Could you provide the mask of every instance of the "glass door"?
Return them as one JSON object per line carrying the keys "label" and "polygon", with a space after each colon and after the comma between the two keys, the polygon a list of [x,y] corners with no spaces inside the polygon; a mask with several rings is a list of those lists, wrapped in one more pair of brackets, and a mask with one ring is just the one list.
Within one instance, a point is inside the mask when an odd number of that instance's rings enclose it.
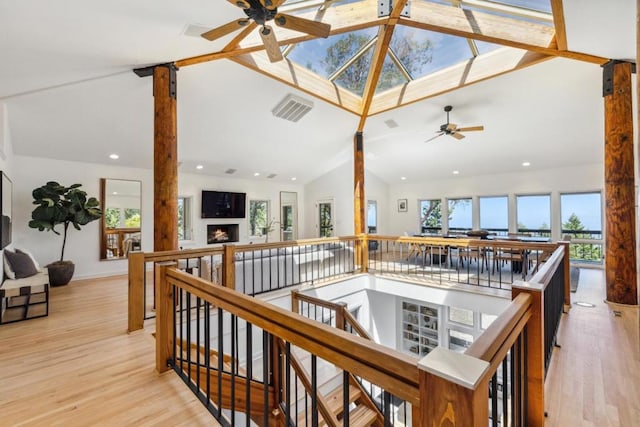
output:
{"label": "glass door", "polygon": [[333,211],[333,200],[323,200],[318,202],[317,206],[318,210],[319,237],[332,237],[333,235],[334,224]]}

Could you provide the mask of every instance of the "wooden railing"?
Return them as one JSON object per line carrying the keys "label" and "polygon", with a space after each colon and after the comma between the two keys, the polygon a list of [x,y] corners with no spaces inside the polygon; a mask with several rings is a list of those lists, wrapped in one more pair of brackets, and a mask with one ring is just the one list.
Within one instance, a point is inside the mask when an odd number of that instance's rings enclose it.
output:
{"label": "wooden railing", "polygon": [[493,426],[506,425],[539,427],[544,425],[544,381],[547,363],[550,358],[563,306],[569,307],[569,280],[568,273],[569,254],[567,245],[560,245],[547,262],[530,281],[513,284],[512,303],[462,355],[440,347],[427,355],[420,363],[420,385],[422,408],[422,419],[433,420],[439,425],[448,420],[457,426],[486,426],[488,418]]}
{"label": "wooden railing", "polygon": [[[210,307],[220,310],[217,319],[227,318],[236,319],[246,325],[247,330],[260,330],[269,335],[306,351],[346,372],[354,372],[373,384],[380,384],[391,395],[409,402],[416,408],[420,408],[420,399],[418,391],[418,372],[415,359],[396,351],[362,338],[312,320],[232,290],[223,288],[174,268],[174,263],[157,264],[156,277],[157,315],[156,320],[156,368],[160,373],[175,365],[175,332],[184,329],[182,312],[194,311],[197,317],[202,310],[201,304],[205,305],[204,312]],[[418,424],[419,412],[414,413],[414,423]],[[206,336],[204,345],[212,339]],[[176,310],[176,301],[180,301],[180,306]],[[232,359],[236,359],[239,355],[232,355]],[[196,300],[195,307],[190,305]]]}

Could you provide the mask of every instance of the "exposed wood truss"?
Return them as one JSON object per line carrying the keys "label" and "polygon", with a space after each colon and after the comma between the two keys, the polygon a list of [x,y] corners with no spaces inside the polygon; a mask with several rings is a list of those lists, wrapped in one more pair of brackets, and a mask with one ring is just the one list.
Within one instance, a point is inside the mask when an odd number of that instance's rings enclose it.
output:
{"label": "exposed wood truss", "polygon": [[[250,25],[234,38],[220,51],[179,60],[174,63],[180,67],[226,58],[360,116],[358,131],[362,131],[368,116],[392,109],[540,62],[555,57],[563,57],[603,65],[608,59],[567,50],[566,35],[562,0],[551,0],[552,15],[527,9],[481,0],[460,0],[453,6],[424,1],[412,1],[410,18],[401,16],[399,5],[404,5],[407,0],[400,0],[389,17],[378,17],[377,0],[365,0],[357,2],[332,6],[326,2],[305,2],[283,5],[282,9],[297,16],[330,24],[332,35],[379,27],[375,48],[363,96],[359,96],[287,59],[272,64],[268,61],[255,24]],[[379,93],[375,92],[394,29],[397,24],[466,38],[470,41],[473,58],[466,62],[409,82],[404,85]],[[295,44],[310,40],[315,37],[281,27],[274,27],[279,46],[288,46],[287,51]],[[484,41],[505,46],[488,54],[478,55],[472,40]],[[468,6],[474,9],[465,9],[460,6]]]}

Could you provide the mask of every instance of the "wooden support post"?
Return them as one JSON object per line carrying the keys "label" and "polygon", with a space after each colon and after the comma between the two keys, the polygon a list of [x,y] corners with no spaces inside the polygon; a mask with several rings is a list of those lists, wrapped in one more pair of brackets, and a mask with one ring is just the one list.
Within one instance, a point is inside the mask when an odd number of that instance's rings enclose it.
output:
{"label": "wooden support post", "polygon": [[223,286],[235,290],[235,249],[234,245],[225,244],[223,247],[224,252],[223,255],[222,270],[223,282]]}
{"label": "wooden support post", "polygon": [[611,61],[604,65],[603,91],[605,110],[605,153],[604,157],[605,179],[605,218],[607,234],[605,255],[606,275],[606,297],[608,301],[616,303],[634,305],[638,304],[636,253],[634,165],[632,90],[631,82],[632,64],[627,62]]}
{"label": "wooden support post", "polygon": [[524,282],[512,285],[512,300],[516,298],[520,293],[525,292],[531,294],[531,316],[526,327],[526,363],[527,375],[525,387],[526,404],[525,425],[532,427],[543,427],[545,422],[544,395],[545,365],[544,336],[544,291],[541,285]]}
{"label": "wooden support post", "polygon": [[363,144],[363,136],[362,132],[356,132],[354,139],[354,235],[365,234],[365,190],[364,188],[365,178]]}
{"label": "wooden support post", "polygon": [[176,262],[165,262],[156,264],[156,270],[155,285],[158,301],[156,313],[156,369],[159,374],[165,372],[169,369],[167,361],[172,357],[174,348],[173,327],[175,320],[175,315],[176,309],[173,288],[166,280],[166,272],[169,267],[176,267]]}
{"label": "wooden support post", "polygon": [[488,362],[467,355],[454,352],[443,347],[438,347],[418,362],[419,374],[420,406],[419,423],[413,422],[414,425],[431,426],[481,427],[487,427],[488,417],[488,397],[490,376],[485,374],[489,367]]}
{"label": "wooden support post", "polygon": [[344,313],[347,311],[347,304],[343,302],[338,302],[339,307],[340,305],[340,310],[336,310],[336,328],[343,330],[346,330],[346,321]]}
{"label": "wooden support post", "polygon": [[564,248],[563,267],[564,283],[563,287],[564,291],[564,305],[563,309],[564,313],[568,313],[570,309],[571,305],[570,278],[570,241],[561,241],[557,243],[562,245]]}
{"label": "wooden support post", "polygon": [[368,272],[369,256],[369,239],[367,234],[362,234],[360,239],[361,249],[361,272],[364,273]]}
{"label": "wooden support post", "polygon": [[144,295],[145,291],[145,260],[143,252],[130,252],[128,260],[128,332],[132,332],[138,330],[143,329],[144,325],[145,305],[146,303]]}
{"label": "wooden support post", "polygon": [[177,121],[176,104],[176,68],[171,64],[155,66],[153,73],[154,109],[154,251],[178,250],[178,231],[177,227],[178,209],[177,205],[178,197]]}
{"label": "wooden support post", "polygon": [[294,313],[299,314],[299,305],[298,292],[294,290],[292,291],[291,292],[291,311]]}

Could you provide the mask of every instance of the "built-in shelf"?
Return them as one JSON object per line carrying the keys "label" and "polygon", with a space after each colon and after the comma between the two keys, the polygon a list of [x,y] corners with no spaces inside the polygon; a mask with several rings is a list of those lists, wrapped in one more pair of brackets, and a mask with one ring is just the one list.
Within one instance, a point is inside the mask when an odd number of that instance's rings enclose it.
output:
{"label": "built-in shelf", "polygon": [[402,320],[402,342],[401,349],[405,352],[417,357],[421,357],[427,354],[439,345],[439,318],[440,308],[434,305],[429,305],[407,301],[402,301],[402,308],[401,312]]}

